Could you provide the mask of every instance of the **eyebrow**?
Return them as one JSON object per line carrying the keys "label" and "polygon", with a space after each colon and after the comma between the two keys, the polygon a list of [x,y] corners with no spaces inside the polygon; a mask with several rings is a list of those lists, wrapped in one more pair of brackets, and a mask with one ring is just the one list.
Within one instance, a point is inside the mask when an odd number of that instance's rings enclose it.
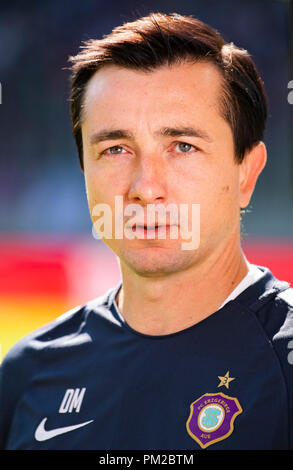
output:
{"label": "eyebrow", "polygon": [[[206,132],[201,129],[197,129],[192,127],[163,127],[154,133],[155,136],[162,136],[177,137],[182,136],[197,137],[202,139],[210,143],[213,142],[211,138]],[[110,140],[115,140],[123,138],[130,139],[134,139],[134,135],[131,131],[120,129],[102,129],[101,131],[97,131],[91,136],[90,141],[91,145],[93,145],[103,141]]]}

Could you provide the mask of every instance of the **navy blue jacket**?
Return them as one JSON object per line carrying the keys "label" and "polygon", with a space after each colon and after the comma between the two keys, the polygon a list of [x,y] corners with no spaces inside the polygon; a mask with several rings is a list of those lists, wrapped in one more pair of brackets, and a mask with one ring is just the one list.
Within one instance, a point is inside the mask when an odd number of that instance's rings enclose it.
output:
{"label": "navy blue jacket", "polygon": [[267,268],[259,267],[264,272],[260,279],[216,312],[193,326],[172,334],[157,336],[142,334],[134,330],[119,316],[113,302],[121,284],[110,290],[103,296],[74,309],[22,339],[8,352],[0,367],[0,449],[72,449],[135,450],[266,449],[293,449],[293,291],[287,282],[277,280]]}

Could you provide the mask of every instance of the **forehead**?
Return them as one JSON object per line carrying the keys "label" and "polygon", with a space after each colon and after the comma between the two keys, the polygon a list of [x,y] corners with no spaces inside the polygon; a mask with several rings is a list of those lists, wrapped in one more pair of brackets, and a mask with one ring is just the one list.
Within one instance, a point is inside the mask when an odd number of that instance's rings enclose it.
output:
{"label": "forehead", "polygon": [[186,62],[179,64],[161,66],[149,72],[141,70],[135,70],[113,65],[107,65],[98,70],[89,81],[86,87],[83,103],[83,121],[97,113],[112,112],[146,111],[169,113],[188,112],[192,109],[196,110],[219,113],[219,103],[223,82],[222,75],[215,65],[206,61],[199,61],[194,63]]}

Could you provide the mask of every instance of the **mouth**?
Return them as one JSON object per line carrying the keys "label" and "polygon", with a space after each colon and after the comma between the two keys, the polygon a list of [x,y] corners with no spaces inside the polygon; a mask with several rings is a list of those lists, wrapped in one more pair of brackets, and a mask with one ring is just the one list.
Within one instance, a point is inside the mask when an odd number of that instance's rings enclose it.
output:
{"label": "mouth", "polygon": [[168,225],[155,225],[151,226],[145,225],[134,225],[134,228],[138,228],[148,230],[156,229],[160,227],[168,227]]}
{"label": "mouth", "polygon": [[143,225],[135,224],[132,228],[133,231],[137,229],[144,230],[154,230],[158,229],[167,228],[171,226],[169,225],[160,225],[158,224],[150,226],[151,225]]}
{"label": "mouth", "polygon": [[126,232],[125,233],[127,238],[127,232],[132,234],[131,239],[136,238],[143,240],[162,240],[173,239],[174,235],[172,231],[176,226],[178,230],[178,225],[165,220],[165,221],[156,220],[149,224],[143,220],[139,220],[135,221],[131,220],[126,223],[125,228]]}
{"label": "mouth", "polygon": [[156,224],[157,225],[136,224],[134,225],[133,225],[131,229],[133,233],[135,233],[136,237],[140,239],[147,239],[145,240],[154,239],[169,239],[170,225],[166,224],[162,225]]}

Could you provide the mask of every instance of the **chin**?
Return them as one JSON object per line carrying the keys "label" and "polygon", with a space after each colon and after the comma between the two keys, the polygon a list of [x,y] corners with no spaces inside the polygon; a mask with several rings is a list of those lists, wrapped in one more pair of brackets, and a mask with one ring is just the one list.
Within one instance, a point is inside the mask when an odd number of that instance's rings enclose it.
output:
{"label": "chin", "polygon": [[119,254],[120,263],[126,265],[130,270],[135,272],[139,275],[147,277],[152,277],[174,273],[188,268],[194,261],[194,256],[192,256],[190,251],[185,252],[180,249],[179,251],[173,251],[160,249],[156,248],[157,249],[151,249],[136,251],[126,251]]}

